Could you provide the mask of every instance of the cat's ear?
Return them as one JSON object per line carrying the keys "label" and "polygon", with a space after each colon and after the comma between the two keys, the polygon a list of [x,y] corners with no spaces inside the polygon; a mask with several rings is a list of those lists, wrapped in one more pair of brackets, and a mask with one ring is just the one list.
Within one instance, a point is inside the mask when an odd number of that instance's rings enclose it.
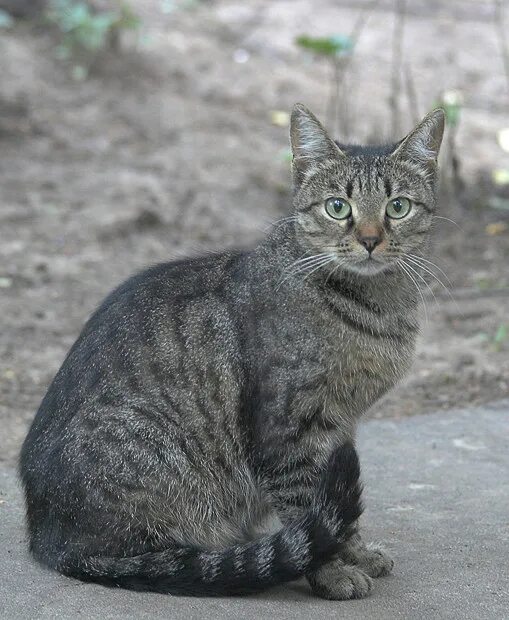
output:
{"label": "cat's ear", "polygon": [[290,139],[293,158],[293,170],[295,179],[298,183],[310,168],[319,161],[328,158],[336,158],[345,156],[333,140],[329,137],[321,124],[315,116],[303,105],[298,103],[294,107],[291,114],[290,133]]}
{"label": "cat's ear", "polygon": [[417,127],[408,134],[396,147],[392,154],[393,157],[405,158],[419,164],[426,169],[435,169],[443,136],[445,124],[445,113],[443,109],[438,108],[427,114]]}

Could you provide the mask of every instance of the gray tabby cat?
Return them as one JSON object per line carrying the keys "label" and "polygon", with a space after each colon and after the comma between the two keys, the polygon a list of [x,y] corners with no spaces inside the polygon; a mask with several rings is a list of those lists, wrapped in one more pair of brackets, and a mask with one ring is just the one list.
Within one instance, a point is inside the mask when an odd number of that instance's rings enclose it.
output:
{"label": "gray tabby cat", "polygon": [[444,112],[435,109],[401,143],[375,148],[338,146],[306,108],[297,104],[290,119],[294,182],[293,215],[276,224],[266,239],[252,250],[224,252],[154,267],[130,279],[111,294],[89,320],[46,394],[23,446],[20,468],[25,491],[31,551],[38,560],[64,574],[109,585],[177,594],[210,595],[245,593],[306,576],[315,594],[330,599],[360,598],[370,593],[373,578],[389,573],[394,563],[380,548],[363,544],[356,524],[361,512],[358,460],[353,445],[358,418],[403,376],[412,361],[418,325],[418,292],[410,265],[426,252],[435,206],[438,152],[444,127]]}

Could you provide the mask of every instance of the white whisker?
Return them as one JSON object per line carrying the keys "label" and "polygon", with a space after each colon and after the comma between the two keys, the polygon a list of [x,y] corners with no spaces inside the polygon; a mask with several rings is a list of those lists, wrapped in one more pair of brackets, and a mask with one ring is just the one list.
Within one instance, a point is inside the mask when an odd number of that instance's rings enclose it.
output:
{"label": "white whisker", "polygon": [[411,257],[418,260],[422,261],[436,268],[446,279],[449,285],[449,286],[453,287],[453,285],[448,276],[440,267],[431,261],[421,256],[412,254],[410,253],[405,253],[406,257]]}
{"label": "white whisker", "polygon": [[292,216],[283,217],[276,221],[267,223],[267,225],[262,229],[264,232],[268,232],[269,230],[273,228],[277,228],[286,222],[297,221],[298,217],[296,215],[292,215]]}
{"label": "white whisker", "polygon": [[402,262],[398,261],[396,263],[407,276],[413,284],[417,290],[421,298],[423,305],[425,315],[426,323],[428,325],[429,321],[425,299],[420,288],[418,284],[409,271],[408,271],[406,266]]}
{"label": "white whisker", "polygon": [[338,264],[332,268],[327,277],[325,281],[326,285],[328,281],[346,261],[346,259],[345,258],[341,258],[340,260],[339,258]]}
{"label": "white whisker", "polygon": [[410,264],[407,262],[402,258],[402,262],[423,282],[431,294],[433,298],[436,305],[439,306],[439,303],[431,287],[424,277]]}
{"label": "white whisker", "polygon": [[291,266],[293,266],[298,265],[298,264],[307,262],[315,258],[320,257],[328,256],[328,254],[324,253],[319,253],[319,254],[308,256],[303,257],[293,262]]}
{"label": "white whisker", "polygon": [[456,226],[459,230],[463,231],[463,230],[459,224],[453,220],[449,218],[442,216],[432,215],[433,218],[437,219],[441,219],[449,222]]}
{"label": "white whisker", "polygon": [[296,265],[295,263],[290,266],[286,271],[290,272],[295,274],[301,271],[305,271],[312,266],[318,262],[324,259],[329,257],[330,255],[325,254],[321,254],[310,258],[310,260],[301,263]]}
{"label": "white whisker", "polygon": [[327,260],[323,263],[320,264],[309,272],[303,279],[304,282],[309,276],[320,268],[331,262],[335,260],[335,256],[330,256],[328,260]]}
{"label": "white whisker", "polygon": [[452,284],[446,273],[431,261],[415,255],[404,253],[405,257],[409,260],[415,265],[427,273],[432,277],[441,285],[455,305],[460,314],[462,314],[462,311],[457,302],[451,291],[440,279],[436,274],[432,272],[430,268],[425,265],[421,264],[421,261],[425,261],[440,271],[444,276],[447,280],[450,286],[452,287]]}
{"label": "white whisker", "polygon": [[[293,276],[303,273],[326,264],[335,258],[334,255],[322,253],[305,259],[301,259],[291,264],[288,268],[283,271],[282,277],[277,286],[278,289],[284,282]],[[303,262],[303,264],[297,264],[298,262]],[[296,264],[297,268],[294,268]],[[306,260],[306,262],[302,261]]]}

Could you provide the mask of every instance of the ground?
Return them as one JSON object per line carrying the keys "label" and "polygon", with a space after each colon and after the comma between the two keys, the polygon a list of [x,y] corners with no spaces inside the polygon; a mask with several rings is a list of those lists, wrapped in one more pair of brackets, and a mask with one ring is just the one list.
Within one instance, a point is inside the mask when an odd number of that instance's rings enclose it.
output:
{"label": "ground", "polygon": [[[292,43],[296,35],[350,32],[361,10],[371,3],[330,0],[314,3],[302,1],[199,2],[192,8],[162,12],[163,2],[140,0],[135,6],[143,21],[143,40],[137,48],[128,40],[121,51],[101,54],[85,81],[73,81],[71,68],[55,57],[56,35],[43,26],[20,23],[0,35],[0,236],[0,317],[0,418],[2,429],[0,460],[12,463],[41,398],[88,315],[113,286],[147,264],[212,248],[252,244],[270,223],[288,213],[290,201],[287,127],[273,123],[273,110],[289,111],[294,102],[303,101],[323,119],[328,88],[328,67],[307,57]],[[509,212],[488,206],[506,204],[507,196],[489,181],[493,168],[509,168],[509,156],[497,145],[497,131],[508,125],[508,93],[489,2],[429,1],[411,1],[403,45],[405,64],[412,68],[421,113],[430,108],[444,89],[460,88],[466,102],[457,139],[465,188],[444,191],[440,215],[457,223],[437,218],[434,260],[447,274],[452,294],[430,279],[437,303],[423,284],[428,320],[424,320],[416,361],[408,378],[369,413],[373,417],[400,417],[502,398],[509,392],[509,347],[504,333],[509,295]],[[347,80],[350,140],[388,140],[393,24],[392,3],[385,0],[372,11],[360,37]],[[413,124],[403,92],[401,96],[400,132],[408,131]]]}
{"label": "ground", "polygon": [[24,541],[22,497],[12,468],[0,463],[0,547],[3,553],[0,569],[0,617],[15,620],[44,620],[85,618],[89,620],[155,620],[159,619],[214,620],[329,620],[341,618],[352,620],[480,620],[506,620],[509,606],[509,566],[507,562],[509,485],[509,455],[506,438],[509,432],[508,400],[498,405],[424,415],[398,420],[369,420],[361,429],[358,446],[363,465],[366,511],[363,521],[363,532],[367,540],[383,540],[396,562],[391,576],[376,579],[372,594],[364,600],[327,601],[312,597],[305,581],[296,582],[253,596],[225,598],[191,598],[132,592],[79,582],[42,568],[29,558]]}

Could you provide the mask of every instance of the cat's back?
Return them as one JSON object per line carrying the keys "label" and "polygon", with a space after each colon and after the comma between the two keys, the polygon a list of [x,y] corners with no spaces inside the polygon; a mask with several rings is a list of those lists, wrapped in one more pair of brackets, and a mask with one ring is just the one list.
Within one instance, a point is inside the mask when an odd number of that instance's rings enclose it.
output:
{"label": "cat's back", "polygon": [[109,294],[86,323],[79,337],[67,356],[64,365],[79,357],[78,353],[98,354],[102,348],[110,352],[122,350],[125,355],[134,354],[139,347],[152,347],[164,341],[168,329],[176,330],[175,320],[179,314],[190,315],[194,308],[207,307],[209,312],[213,311],[213,303],[220,304],[232,293],[232,283],[236,279],[235,268],[244,255],[240,252],[210,253],[203,256],[158,264],[148,268],[132,276]]}
{"label": "cat's back", "polygon": [[170,304],[185,300],[197,299],[211,293],[221,294],[233,276],[232,267],[238,263],[243,256],[243,252],[237,251],[212,253],[192,258],[188,258],[156,264],[132,276],[111,292],[103,301],[86,326],[90,326],[104,314],[112,311],[112,309],[125,306],[137,310],[141,307],[149,308],[164,303]]}
{"label": "cat's back", "polygon": [[237,265],[242,262],[243,254],[239,252],[222,252],[194,258],[158,264],[134,275],[111,292],[92,315],[66,357],[40,405],[26,443],[30,443],[47,431],[59,432],[68,424],[70,419],[84,411],[94,408],[113,406],[121,407],[127,400],[143,399],[161,383],[173,378],[175,383],[186,379],[182,359],[187,358],[187,364],[205,364],[218,338],[226,339],[222,351],[228,351],[228,333],[232,333],[227,308],[230,303],[227,299],[234,293]]}

